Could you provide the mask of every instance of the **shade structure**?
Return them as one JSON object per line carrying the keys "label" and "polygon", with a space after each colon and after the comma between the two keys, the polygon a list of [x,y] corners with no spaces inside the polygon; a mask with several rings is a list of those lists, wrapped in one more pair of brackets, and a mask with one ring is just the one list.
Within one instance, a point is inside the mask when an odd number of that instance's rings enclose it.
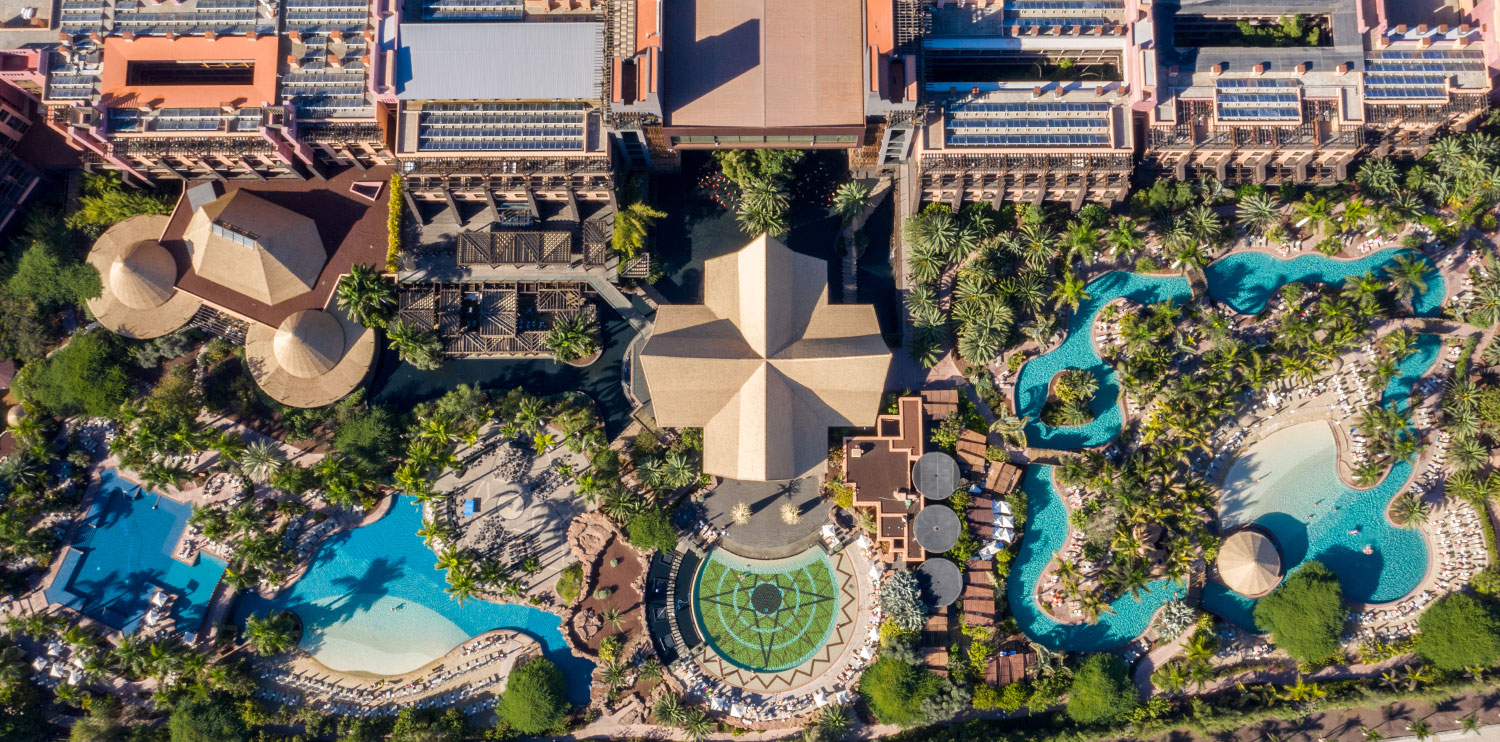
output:
{"label": "shade structure", "polygon": [[183,236],[189,247],[193,269],[198,276],[267,305],[275,305],[313,290],[327,259],[327,252],[312,219],[243,190],[236,190],[199,208],[193,215]]}
{"label": "shade structure", "polygon": [[919,493],[930,499],[946,499],[952,495],[958,485],[960,474],[958,465],[950,454],[939,451],[925,453],[913,466],[912,477],[913,484]]}
{"label": "shade structure", "polygon": [[830,305],[825,261],[791,252],[781,241],[762,235],[735,253],[707,260],[704,267],[704,305],[661,305],[655,317],[653,333],[640,355],[657,422],[666,427],[704,427],[704,472],[728,478],[761,481],[796,479],[820,471],[827,458],[827,430],[831,427],[873,427],[891,360],[871,305]]}
{"label": "shade structure", "polygon": [[1248,597],[1257,597],[1267,594],[1279,584],[1282,576],[1281,558],[1275,544],[1264,534],[1257,530],[1245,529],[1234,533],[1221,544],[1216,563],[1220,578],[1226,586]]}
{"label": "shade structure", "polygon": [[963,580],[958,566],[947,558],[935,557],[924,561],[916,570],[916,578],[924,600],[932,607],[943,607],[954,603],[962,592]]}
{"label": "shade structure", "polygon": [[253,375],[264,392],[281,403],[298,407],[316,407],[333,403],[352,392],[366,377],[373,363],[376,347],[375,332],[356,323],[339,309],[305,310],[290,315],[276,329],[257,323],[251,325],[246,337],[246,357]]}
{"label": "shade structure", "polygon": [[170,253],[158,241],[169,220],[167,215],[141,215],[124,220],[107,229],[92,245],[87,260],[100,273],[101,295],[87,301],[90,310],[101,325],[125,337],[147,339],[163,336],[182,328],[203,305],[199,299],[175,288],[177,267]]}
{"label": "shade structure", "polygon": [[913,529],[917,541],[927,552],[942,553],[951,550],[956,543],[961,532],[961,524],[957,515],[948,505],[931,505],[918,512]]}

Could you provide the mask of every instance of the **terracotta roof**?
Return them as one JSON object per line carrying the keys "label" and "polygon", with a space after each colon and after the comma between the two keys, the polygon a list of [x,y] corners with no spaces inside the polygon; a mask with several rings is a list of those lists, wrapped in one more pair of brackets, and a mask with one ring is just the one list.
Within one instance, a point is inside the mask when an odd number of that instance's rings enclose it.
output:
{"label": "terracotta roof", "polygon": [[[312,290],[276,304],[269,304],[226,287],[196,273],[188,247],[183,239],[194,211],[183,197],[161,237],[162,245],[173,254],[178,270],[177,288],[230,313],[275,329],[286,317],[305,309],[320,309],[327,306],[338,281],[355,263],[385,265],[387,200],[384,195],[373,202],[350,193],[350,186],[357,182],[386,183],[393,169],[385,166],[361,171],[353,166],[323,181],[280,180],[262,181],[228,181],[215,184],[227,194],[244,191],[305,216],[313,216],[324,256],[323,267]],[[186,191],[199,183],[189,183]]]}
{"label": "terracotta roof", "polygon": [[[226,104],[241,107],[256,107],[277,104],[277,59],[279,39],[272,34],[256,38],[223,36],[212,39],[196,36],[170,38],[163,36],[138,36],[130,40],[119,35],[105,38],[99,88],[102,105],[159,108],[217,108]],[[193,62],[248,62],[254,66],[250,84],[186,84],[146,85],[130,84],[131,64],[142,62],[188,63]]]}
{"label": "terracotta roof", "polygon": [[746,128],[862,126],[864,122],[863,79],[863,0],[687,0],[675,4],[664,16],[664,107],[667,125]]}

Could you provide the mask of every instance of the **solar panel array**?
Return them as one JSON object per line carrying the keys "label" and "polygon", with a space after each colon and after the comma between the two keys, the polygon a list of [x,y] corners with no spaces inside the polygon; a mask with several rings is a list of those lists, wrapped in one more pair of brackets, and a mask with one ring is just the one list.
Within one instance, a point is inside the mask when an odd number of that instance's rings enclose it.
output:
{"label": "solar panel array", "polygon": [[[276,33],[276,6],[255,0],[200,0],[191,11],[159,11],[160,6],[116,2],[112,30],[116,33],[127,31],[140,35],[162,35],[170,32],[186,35],[197,35],[209,31],[226,35],[239,35],[254,31],[267,35]],[[80,34],[97,29],[84,29]]]}
{"label": "solar panel array", "polygon": [[1025,101],[961,101],[948,104],[944,114],[945,144],[949,147],[1053,147],[1093,147],[1110,145],[1111,121],[1109,115],[1110,104],[1095,102]]}
{"label": "solar panel array", "polygon": [[286,0],[286,26],[288,30],[297,30],[307,34],[321,34],[336,30],[342,31],[347,35],[356,35],[362,32],[368,21],[369,12],[368,3],[357,0]]}
{"label": "solar panel array", "polygon": [[1006,0],[1001,7],[1003,27],[1046,28],[1075,26],[1088,28],[1123,25],[1124,19],[1124,0]]}
{"label": "solar panel array", "polygon": [[1428,74],[1366,74],[1365,79],[1365,96],[1369,99],[1403,100],[1424,99],[1447,99],[1447,77],[1442,75]]}
{"label": "solar panel array", "polygon": [[573,103],[505,104],[467,103],[463,104],[431,104],[417,112],[417,151],[483,151],[584,150],[588,110],[585,105]]}
{"label": "solar panel array", "polygon": [[1301,121],[1301,105],[1297,81],[1280,79],[1228,79],[1216,81],[1215,116],[1222,121],[1256,122],[1294,120]]}
{"label": "solar panel array", "polygon": [[1366,71],[1378,73],[1405,73],[1484,72],[1486,68],[1482,51],[1470,49],[1446,49],[1442,50],[1431,50],[1371,51],[1366,58]]}
{"label": "solar panel array", "polygon": [[523,14],[524,0],[422,0],[422,20],[509,20],[520,19]]}
{"label": "solar panel array", "polygon": [[104,21],[106,6],[104,0],[63,0],[60,7],[59,26],[61,31],[76,35],[86,34],[101,27]]}

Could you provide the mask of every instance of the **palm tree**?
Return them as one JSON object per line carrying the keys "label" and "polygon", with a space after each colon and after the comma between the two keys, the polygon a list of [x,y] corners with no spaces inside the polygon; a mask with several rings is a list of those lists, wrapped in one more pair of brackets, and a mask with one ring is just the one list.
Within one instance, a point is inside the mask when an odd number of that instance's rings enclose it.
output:
{"label": "palm tree", "polygon": [[1385,738],[1385,735],[1377,729],[1368,727],[1361,727],[1361,731],[1365,742],[1379,742]]}
{"label": "palm tree", "polygon": [[742,191],[737,212],[737,218],[743,231],[751,235],[766,234],[776,238],[788,231],[787,213],[790,203],[789,196],[780,183],[766,179],[757,179],[749,182]]}
{"label": "palm tree", "polygon": [[1223,230],[1223,224],[1217,213],[1207,205],[1199,205],[1187,211],[1184,216],[1189,231],[1195,239],[1201,242],[1213,244],[1218,241]]}
{"label": "palm tree", "polygon": [[1116,256],[1131,259],[1145,244],[1144,233],[1132,218],[1127,217],[1119,220],[1111,230],[1106,234],[1105,239],[1111,246],[1111,253]]}
{"label": "palm tree", "polygon": [[296,645],[296,619],[286,611],[264,614],[266,615],[252,614],[246,618],[244,629],[244,638],[250,644],[257,655],[264,657],[282,653],[288,651]]}
{"label": "palm tree", "polygon": [[1414,528],[1427,522],[1429,515],[1428,507],[1421,497],[1411,492],[1406,492],[1396,499],[1392,506],[1392,519],[1404,527]]}
{"label": "palm tree", "polygon": [[1263,233],[1281,220],[1279,199],[1272,193],[1264,191],[1249,194],[1240,200],[1236,212],[1236,217],[1251,233]]}
{"label": "palm tree", "polygon": [[1482,734],[1482,726],[1477,717],[1477,711],[1459,718],[1459,723],[1465,735],[1471,733],[1477,735]]}
{"label": "palm tree", "polygon": [[437,561],[434,566],[435,570],[453,572],[466,570],[472,564],[472,560],[466,551],[454,546],[448,546],[437,554]]}
{"label": "palm tree", "polygon": [[395,287],[370,264],[355,264],[340,280],[336,290],[338,307],[360,324],[372,328],[381,328],[386,326],[396,307]]}
{"label": "palm tree", "polygon": [[990,426],[990,432],[998,434],[1006,442],[1017,447],[1023,447],[1027,444],[1025,429],[1029,422],[1029,416],[1018,417],[1013,415],[1004,415],[997,418]]}
{"label": "palm tree", "polygon": [[449,541],[452,534],[451,529],[436,519],[424,519],[422,527],[415,534],[423,539],[424,545],[430,548],[436,541]]}
{"label": "palm tree", "polygon": [[1428,286],[1425,277],[1428,271],[1427,267],[1421,260],[1405,254],[1396,256],[1384,269],[1384,274],[1391,288],[1399,300],[1410,303],[1417,294],[1426,293]]}
{"label": "palm tree", "polygon": [[435,370],[442,365],[443,342],[435,332],[419,330],[403,319],[397,319],[387,325],[387,337],[390,344],[398,353],[400,358],[420,370]]}
{"label": "palm tree", "polygon": [[871,188],[863,182],[857,180],[843,183],[834,192],[834,205],[846,227],[851,225],[868,207],[871,201]]}
{"label": "palm tree", "polygon": [[260,483],[265,483],[279,470],[284,461],[284,457],[280,448],[274,441],[266,440],[259,440],[246,447],[240,458],[240,467],[253,482]]}
{"label": "palm tree", "polygon": [[1456,440],[1450,450],[1454,464],[1460,472],[1467,473],[1475,472],[1488,463],[1490,451],[1481,441],[1471,436]]}
{"label": "palm tree", "polygon": [[465,601],[474,595],[477,585],[472,571],[466,568],[450,570],[446,576],[449,584],[446,590],[447,594],[461,606]]}
{"label": "palm tree", "polygon": [[751,510],[747,503],[741,502],[737,502],[731,509],[730,514],[730,518],[732,522],[738,525],[743,525],[749,522],[751,518]]}
{"label": "palm tree", "polygon": [[693,708],[687,712],[683,727],[690,742],[702,742],[714,731],[715,725],[705,712],[697,708]]}
{"label": "palm tree", "polygon": [[1408,725],[1408,729],[1419,742],[1423,742],[1433,736],[1433,731],[1429,723],[1424,719],[1418,719],[1413,721]]}
{"label": "palm tree", "polygon": [[638,201],[630,204],[616,214],[612,239],[612,247],[621,257],[623,262],[627,263],[634,259],[640,249],[644,246],[646,237],[655,221],[666,216],[664,212]]}
{"label": "palm tree", "polygon": [[801,514],[795,504],[789,502],[781,505],[779,512],[783,522],[788,525],[797,525],[801,520]]}
{"label": "palm tree", "polygon": [[668,690],[659,698],[654,707],[653,712],[658,722],[668,726],[680,726],[686,719],[686,710],[682,703],[679,695]]}
{"label": "palm tree", "polygon": [[571,363],[594,354],[600,347],[597,324],[592,317],[581,311],[555,318],[542,343],[553,352],[555,360],[566,363]]}
{"label": "palm tree", "polygon": [[605,622],[611,624],[617,630],[623,629],[623,616],[619,609],[615,608],[609,608],[604,611],[602,615]]}
{"label": "palm tree", "polygon": [[1066,270],[1058,280],[1050,297],[1058,301],[1059,306],[1065,306],[1076,311],[1081,302],[1092,297],[1085,290],[1085,282],[1070,270]]}
{"label": "palm tree", "polygon": [[1356,174],[1355,179],[1358,184],[1375,195],[1383,197],[1391,194],[1396,190],[1398,183],[1398,173],[1396,167],[1388,158],[1376,157],[1362,163]]}
{"label": "palm tree", "polygon": [[929,284],[936,281],[948,264],[946,257],[942,255],[937,248],[925,245],[914,245],[907,254],[907,261],[912,280],[919,284]]}

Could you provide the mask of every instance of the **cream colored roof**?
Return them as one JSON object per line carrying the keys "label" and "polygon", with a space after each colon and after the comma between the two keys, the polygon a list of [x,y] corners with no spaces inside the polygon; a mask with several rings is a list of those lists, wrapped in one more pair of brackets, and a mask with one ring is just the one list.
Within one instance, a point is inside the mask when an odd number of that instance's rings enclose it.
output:
{"label": "cream colored roof", "polygon": [[169,220],[167,215],[141,215],[121,221],[104,232],[92,246],[87,259],[99,272],[102,286],[101,296],[87,301],[90,311],[103,326],[123,336],[139,339],[149,339],[169,334],[183,327],[201,306],[200,299],[174,288],[177,267],[170,254],[158,241]]}
{"label": "cream colored roof", "polygon": [[246,355],[252,374],[264,392],[281,403],[297,407],[317,407],[333,403],[348,395],[365,379],[373,363],[376,347],[375,332],[356,323],[341,311],[312,309],[291,314],[277,329],[258,323],[251,323],[245,341]]}
{"label": "cream colored roof", "polygon": [[776,239],[762,236],[734,253],[705,262],[704,305],[662,305],[657,311],[653,333],[640,355],[658,424],[673,427],[704,427],[705,472],[730,478],[762,481],[798,478],[818,470],[826,459],[828,427],[874,425],[892,354],[881,338],[873,307],[866,305],[829,305],[825,261],[795,253]]}
{"label": "cream colored roof", "polygon": [[1281,558],[1275,546],[1268,537],[1259,531],[1246,529],[1235,532],[1221,544],[1216,563],[1221,580],[1230,588],[1249,597],[1256,597],[1267,594],[1280,582],[1282,575]]}
{"label": "cream colored roof", "polygon": [[[194,272],[202,277],[267,305],[274,305],[312,291],[328,257],[313,220],[243,190],[236,190],[201,207],[193,215],[182,238],[189,244]],[[242,240],[231,239],[214,232],[215,223],[246,238]]]}

